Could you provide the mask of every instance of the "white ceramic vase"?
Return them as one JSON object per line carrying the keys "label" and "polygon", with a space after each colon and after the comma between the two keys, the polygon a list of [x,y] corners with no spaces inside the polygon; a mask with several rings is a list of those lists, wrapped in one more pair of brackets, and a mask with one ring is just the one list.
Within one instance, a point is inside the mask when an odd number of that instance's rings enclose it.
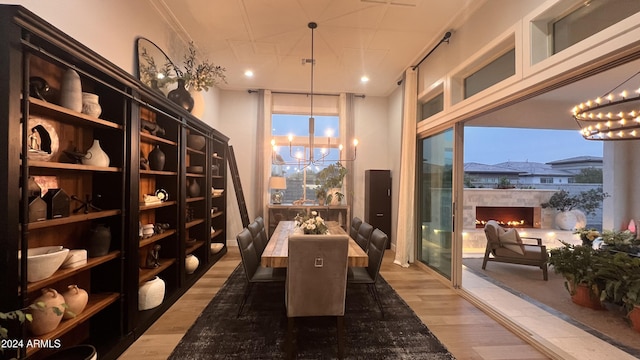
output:
{"label": "white ceramic vase", "polygon": [[81,112],[83,107],[82,100],[82,89],[80,77],[76,71],[72,69],[68,69],[63,75],[61,83],[60,105],[66,108],[73,110],[77,112]]}
{"label": "white ceramic vase", "polygon": [[555,218],[555,222],[557,226],[560,230],[574,230],[577,222],[577,219],[575,214],[569,211],[561,211],[556,214]]}
{"label": "white ceramic vase", "polygon": [[97,166],[104,167],[108,167],[110,163],[110,159],[108,155],[104,152],[100,146],[99,140],[94,140],[92,145],[87,151],[86,155],[82,159],[82,163],[85,165]]}
{"label": "white ceramic vase", "polygon": [[139,288],[138,299],[138,310],[146,310],[154,308],[158,306],[162,303],[164,297],[165,291],[165,282],[160,278],[156,276],[152,279],[148,281]]}
{"label": "white ceramic vase", "polygon": [[101,115],[102,109],[99,103],[99,96],[95,94],[91,93],[83,92],[82,95],[82,113],[86,114],[93,117],[98,117]]}
{"label": "white ceramic vase", "polygon": [[575,228],[579,229],[581,228],[585,228],[587,224],[587,220],[586,216],[584,212],[578,209],[574,209],[569,211],[574,214],[576,218],[577,222],[576,220]]}
{"label": "white ceramic vase", "polygon": [[195,255],[191,254],[190,254],[186,256],[185,261],[185,269],[187,274],[192,274],[195,272],[199,265],[199,260]]}

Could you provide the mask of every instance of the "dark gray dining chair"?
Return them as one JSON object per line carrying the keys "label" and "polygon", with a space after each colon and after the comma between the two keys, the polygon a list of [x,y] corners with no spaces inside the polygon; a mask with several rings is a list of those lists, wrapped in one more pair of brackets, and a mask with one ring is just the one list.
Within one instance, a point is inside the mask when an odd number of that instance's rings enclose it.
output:
{"label": "dark gray dining chair", "polygon": [[362,222],[359,228],[356,238],[354,239],[357,244],[366,252],[368,251],[370,239],[372,234],[375,228],[370,224],[366,222]]}
{"label": "dark gray dining chair", "polygon": [[287,358],[294,357],[293,332],[295,317],[302,317],[335,316],[337,320],[338,357],[342,359],[344,352],[344,321],[349,238],[345,236],[341,237],[322,235],[306,235],[302,236],[290,236],[288,243],[288,268],[286,282],[285,302],[288,322],[286,341],[285,345]]}
{"label": "dark gray dining chair", "polygon": [[363,221],[358,217],[354,217],[351,222],[350,233],[350,237],[354,240],[358,239],[357,238],[358,231]]}
{"label": "dark gray dining chair", "polygon": [[238,318],[241,314],[244,306],[250,294],[254,284],[259,283],[267,283],[280,282],[284,283],[286,279],[286,269],[266,267],[260,265],[260,261],[257,255],[251,232],[245,227],[237,236],[237,240],[242,260],[242,263],[246,278],[246,285],[244,295],[238,310]]}
{"label": "dark gray dining chair", "polygon": [[263,252],[266,247],[268,240],[264,226],[264,221],[262,217],[257,217],[254,221],[247,226],[248,229],[251,233],[253,238],[254,244],[258,258],[259,260]]}
{"label": "dark gray dining chair", "polygon": [[372,234],[367,253],[369,258],[367,267],[349,267],[347,279],[348,284],[366,284],[368,287],[379,307],[382,317],[384,318],[383,308],[376,287],[376,283],[386,247],[388,237],[385,233],[378,229],[375,229]]}

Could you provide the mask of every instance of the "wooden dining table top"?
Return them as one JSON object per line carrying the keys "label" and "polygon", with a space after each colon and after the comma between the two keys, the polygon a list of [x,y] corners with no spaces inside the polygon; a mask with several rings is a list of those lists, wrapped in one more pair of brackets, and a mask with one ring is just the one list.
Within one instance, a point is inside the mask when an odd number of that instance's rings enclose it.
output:
{"label": "wooden dining table top", "polygon": [[[289,237],[293,232],[295,228],[295,221],[280,221],[277,226],[262,254],[261,259],[261,265],[266,267],[281,268],[286,268],[288,264],[288,241]],[[368,255],[353,239],[349,238],[348,263],[348,267],[364,267],[368,266]],[[326,223],[330,234],[335,235],[343,234],[348,236],[345,230],[336,221],[327,221]]]}

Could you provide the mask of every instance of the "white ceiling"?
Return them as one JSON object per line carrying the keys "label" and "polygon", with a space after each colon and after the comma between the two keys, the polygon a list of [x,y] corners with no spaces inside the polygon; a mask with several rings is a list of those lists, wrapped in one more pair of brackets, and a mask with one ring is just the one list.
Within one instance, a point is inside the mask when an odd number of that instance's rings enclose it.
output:
{"label": "white ceiling", "polygon": [[[206,55],[214,64],[225,66],[228,84],[219,84],[221,89],[269,89],[277,91],[308,92],[310,88],[310,65],[302,65],[302,59],[311,58],[311,31],[308,27],[309,22],[316,22],[318,26],[314,33],[314,56],[316,60],[314,90],[318,93],[350,92],[372,96],[387,96],[394,90],[405,69],[417,63],[450,30],[454,20],[464,13],[474,0],[217,0],[150,0],[180,35],[188,41],[193,40],[201,54]],[[250,79],[244,76],[245,70],[252,70],[256,76]],[[360,81],[361,76],[368,76],[370,81],[364,85]]]}

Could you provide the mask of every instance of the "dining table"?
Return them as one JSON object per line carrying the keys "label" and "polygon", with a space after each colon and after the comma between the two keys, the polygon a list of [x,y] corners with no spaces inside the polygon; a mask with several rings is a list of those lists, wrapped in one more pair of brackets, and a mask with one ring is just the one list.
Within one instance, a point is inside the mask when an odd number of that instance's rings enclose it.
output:
{"label": "dining table", "polygon": [[[280,268],[286,268],[288,263],[288,240],[290,235],[294,234],[297,226],[295,221],[280,221],[268,242],[261,256],[261,265],[265,267]],[[354,240],[350,238],[347,232],[342,228],[338,222],[334,221],[327,221],[326,224],[329,230],[329,235],[345,235],[349,237],[348,262],[348,267],[368,267],[368,255]]]}

